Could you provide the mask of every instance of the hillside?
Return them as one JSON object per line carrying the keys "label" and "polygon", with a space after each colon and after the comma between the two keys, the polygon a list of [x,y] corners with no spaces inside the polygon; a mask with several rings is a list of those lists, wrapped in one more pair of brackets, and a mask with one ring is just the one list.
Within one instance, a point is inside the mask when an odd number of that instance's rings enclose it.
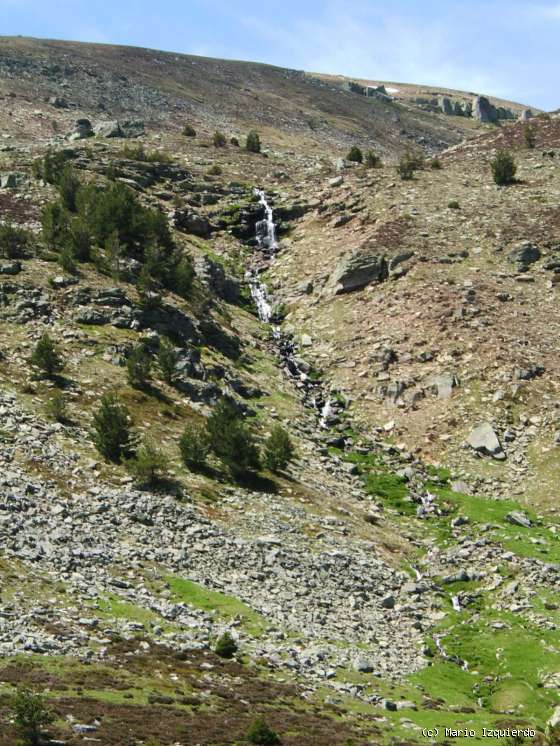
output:
{"label": "hillside", "polygon": [[[259,65],[108,46],[3,38],[0,47],[0,474],[0,745],[12,746],[19,734],[12,697],[30,687],[55,717],[45,727],[51,743],[162,746],[267,743],[250,732],[259,715],[287,746],[448,742],[444,728],[473,729],[472,743],[504,743],[504,737],[481,729],[523,729],[522,743],[558,744],[560,646],[558,640],[560,581],[558,331],[560,118],[540,115],[528,124],[515,121],[493,125],[423,110],[409,101],[361,96],[310,74]],[[100,410],[113,394],[134,439],[111,441],[117,426],[99,438]],[[501,148],[512,150],[518,167],[516,182],[499,188],[492,180],[490,161]],[[427,157],[409,180],[401,180],[394,164],[411,145]],[[343,159],[352,144],[382,156],[376,168]],[[287,434],[295,451],[281,460],[271,443]],[[249,129],[257,129],[263,148],[244,148]]]}

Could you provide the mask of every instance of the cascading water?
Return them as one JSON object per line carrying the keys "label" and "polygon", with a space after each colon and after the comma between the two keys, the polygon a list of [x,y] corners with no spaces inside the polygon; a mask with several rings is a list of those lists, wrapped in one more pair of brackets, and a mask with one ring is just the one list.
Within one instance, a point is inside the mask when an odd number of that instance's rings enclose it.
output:
{"label": "cascading water", "polygon": [[[272,336],[284,365],[285,370],[295,381],[303,396],[304,404],[313,408],[319,413],[319,426],[326,429],[333,412],[332,397],[325,396],[322,384],[316,381],[312,381],[302,367],[302,363],[298,357],[298,349],[291,337],[282,333],[278,325],[274,324],[274,308],[266,287],[259,278],[259,270],[255,267],[247,272],[247,278],[259,317],[264,323],[271,324],[272,328]],[[267,259],[272,261],[279,247],[276,235],[276,229],[272,207],[267,200],[264,190],[255,189],[254,192],[263,208],[264,212],[264,218],[256,223],[256,240],[259,253]]]}
{"label": "cascading water", "polygon": [[255,195],[259,197],[259,201],[264,209],[265,218],[256,224],[256,237],[259,249],[268,253],[272,254],[276,252],[278,248],[276,236],[276,229],[273,214],[273,209],[268,202],[264,190],[254,189]]}

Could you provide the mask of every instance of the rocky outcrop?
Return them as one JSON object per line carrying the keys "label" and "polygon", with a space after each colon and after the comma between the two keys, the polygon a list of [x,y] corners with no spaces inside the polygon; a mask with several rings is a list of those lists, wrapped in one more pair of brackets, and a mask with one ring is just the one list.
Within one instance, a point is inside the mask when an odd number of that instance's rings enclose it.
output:
{"label": "rocky outcrop", "polygon": [[175,227],[180,230],[206,239],[211,233],[211,226],[207,218],[198,214],[195,210],[183,209],[176,209],[171,214],[171,219]]}
{"label": "rocky outcrop", "polygon": [[379,254],[359,249],[348,256],[342,258],[336,267],[327,284],[329,291],[337,295],[362,289],[374,282],[382,282],[388,278],[388,265],[385,257]]}
{"label": "rocky outcrop", "polygon": [[203,256],[195,261],[195,270],[198,277],[204,285],[210,289],[212,294],[230,303],[234,304],[238,302],[240,297],[240,284],[238,280],[234,278],[226,272],[222,265],[214,261],[207,256]]}
{"label": "rocky outcrop", "polygon": [[483,123],[495,123],[498,119],[498,114],[496,109],[485,96],[476,96],[473,100],[472,117]]}

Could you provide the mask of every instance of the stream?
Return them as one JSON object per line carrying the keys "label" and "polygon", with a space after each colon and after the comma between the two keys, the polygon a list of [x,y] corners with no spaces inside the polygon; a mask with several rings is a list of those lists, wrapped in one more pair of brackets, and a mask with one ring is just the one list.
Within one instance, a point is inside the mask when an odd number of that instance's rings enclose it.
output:
{"label": "stream", "polygon": [[286,374],[293,380],[301,395],[305,406],[314,409],[317,414],[320,428],[328,429],[335,415],[331,393],[323,382],[311,378],[309,374],[311,369],[308,363],[299,357],[299,349],[292,336],[282,332],[279,324],[275,321],[274,304],[265,285],[259,278],[260,273],[272,263],[279,249],[274,218],[273,209],[263,190],[255,188],[254,192],[264,210],[264,218],[256,223],[256,240],[257,246],[252,266],[248,271],[246,276],[260,320],[271,326],[271,334],[273,342]]}

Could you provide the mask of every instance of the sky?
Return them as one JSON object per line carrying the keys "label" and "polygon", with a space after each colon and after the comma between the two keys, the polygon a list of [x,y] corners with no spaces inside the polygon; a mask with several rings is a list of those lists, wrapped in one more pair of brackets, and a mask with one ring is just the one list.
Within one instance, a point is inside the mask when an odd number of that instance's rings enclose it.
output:
{"label": "sky", "polygon": [[0,35],[18,35],[133,45],[206,56],[266,62],[286,67],[365,78],[455,88],[504,98],[549,110],[560,108],[560,0],[536,0],[530,3],[519,0],[369,0],[284,0],[280,3],[251,0],[96,0],[90,2],[35,0],[0,0]]}

